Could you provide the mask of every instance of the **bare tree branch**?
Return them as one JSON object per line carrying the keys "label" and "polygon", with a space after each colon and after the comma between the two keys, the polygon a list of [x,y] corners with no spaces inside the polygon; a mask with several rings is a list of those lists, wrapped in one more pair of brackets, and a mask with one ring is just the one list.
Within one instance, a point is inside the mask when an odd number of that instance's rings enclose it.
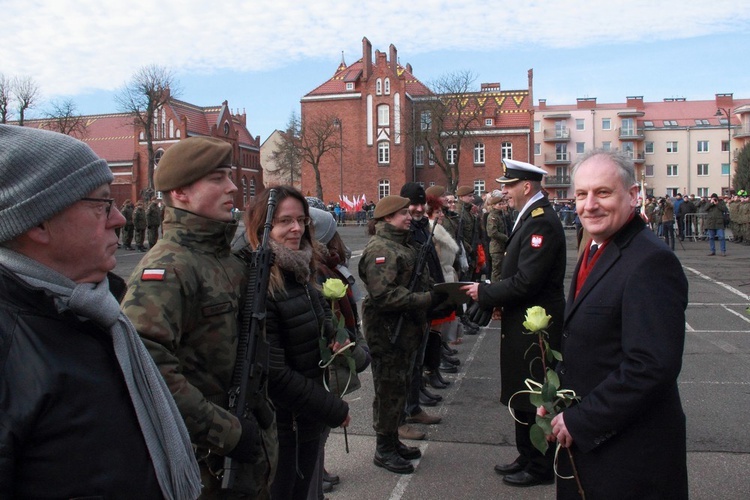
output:
{"label": "bare tree branch", "polygon": [[12,99],[12,80],[4,75],[3,73],[0,73],[0,123],[5,124],[11,115],[11,112],[9,107]]}
{"label": "bare tree branch", "polygon": [[459,71],[442,76],[427,85],[434,95],[417,99],[417,111],[413,128],[413,134],[416,145],[424,145],[431,158],[446,176],[447,187],[449,191],[454,192],[459,182],[459,164],[461,152],[471,130],[481,123],[484,110],[484,102],[478,100],[472,95],[477,92],[471,90],[476,79],[476,75],[469,71]]}
{"label": "bare tree branch", "polygon": [[179,95],[180,89],[172,71],[165,67],[157,65],[149,65],[140,68],[126,84],[115,94],[115,99],[120,111],[133,114],[135,126],[143,130],[148,152],[148,190],[153,193],[154,154],[153,141],[155,136],[156,118],[156,112],[172,98]]}
{"label": "bare tree branch", "polygon": [[281,139],[276,150],[271,153],[271,158],[274,163],[276,168],[268,170],[281,178],[289,177],[289,185],[294,186],[295,176],[298,182],[301,178],[300,125],[300,120],[294,111],[291,113],[285,131],[281,133]]}
{"label": "bare tree branch", "polygon": [[78,114],[77,108],[72,98],[60,101],[51,101],[50,108],[45,114],[47,120],[43,125],[45,128],[81,139],[85,138],[88,133],[88,129],[85,119]]}
{"label": "bare tree branch", "polygon": [[35,107],[40,96],[40,91],[38,85],[29,76],[25,76],[21,77],[15,77],[12,83],[13,93],[17,101],[19,117],[19,126],[23,126],[24,122],[24,118],[27,110]]}
{"label": "bare tree branch", "polygon": [[320,164],[321,160],[329,151],[342,148],[342,146],[339,141],[339,127],[341,123],[337,116],[331,114],[327,114],[305,120],[303,116],[301,128],[299,146],[299,153],[301,158],[312,166],[315,174],[317,198],[323,200],[323,191],[320,174]]}

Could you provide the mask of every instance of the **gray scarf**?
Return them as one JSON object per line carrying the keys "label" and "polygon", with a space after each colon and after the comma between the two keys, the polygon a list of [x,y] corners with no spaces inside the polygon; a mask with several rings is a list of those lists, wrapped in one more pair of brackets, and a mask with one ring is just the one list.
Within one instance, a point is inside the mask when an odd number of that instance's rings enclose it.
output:
{"label": "gray scarf", "polygon": [[168,499],[196,499],[200,494],[201,488],[200,473],[184,422],[162,377],[132,324],[120,310],[118,302],[110,292],[107,278],[98,284],[90,283],[77,284],[68,278],[30,258],[6,248],[0,247],[0,263],[9,269],[30,286],[46,290],[53,296],[56,307],[60,313],[70,310],[80,317],[94,322],[110,332],[116,356],[123,374],[157,477],[163,496]]}

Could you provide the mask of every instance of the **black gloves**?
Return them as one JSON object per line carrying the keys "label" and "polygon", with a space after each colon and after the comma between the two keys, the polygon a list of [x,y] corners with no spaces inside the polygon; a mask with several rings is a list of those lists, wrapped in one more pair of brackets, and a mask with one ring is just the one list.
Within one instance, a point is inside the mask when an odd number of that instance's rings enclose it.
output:
{"label": "black gloves", "polygon": [[258,423],[251,413],[248,417],[240,419],[242,430],[241,436],[239,441],[233,450],[226,455],[242,463],[254,463],[262,449],[260,445],[260,436]]}
{"label": "black gloves", "polygon": [[453,313],[455,311],[456,305],[448,293],[431,291],[430,293],[431,301],[430,305],[427,311],[427,318],[431,320],[446,317]]}
{"label": "black gloves", "polygon": [[478,326],[483,327],[487,326],[490,322],[492,318],[492,310],[483,309],[478,302],[473,301],[466,310],[465,314],[468,319],[472,322],[477,324]]}

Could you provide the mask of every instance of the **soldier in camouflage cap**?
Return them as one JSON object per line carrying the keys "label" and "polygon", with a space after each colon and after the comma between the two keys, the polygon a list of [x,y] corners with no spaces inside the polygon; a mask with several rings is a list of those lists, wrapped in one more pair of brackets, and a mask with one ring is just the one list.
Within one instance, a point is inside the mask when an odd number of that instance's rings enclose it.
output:
{"label": "soldier in camouflage cap", "polygon": [[[399,441],[398,434],[412,373],[410,362],[420,343],[426,321],[426,312],[433,304],[442,301],[439,296],[430,291],[429,272],[422,273],[416,291],[410,291],[409,286],[418,251],[411,239],[409,205],[411,200],[398,196],[387,196],[378,202],[370,227],[371,237],[364,250],[359,265],[359,274],[368,292],[363,304],[363,329],[369,345],[372,358],[371,364],[375,394],[373,405],[373,427],[377,434],[377,445],[374,464],[396,473],[409,474],[415,470],[409,460],[419,458],[419,449],[407,447]],[[391,343],[390,337],[396,329],[399,317],[403,317],[401,330],[395,343]]]}
{"label": "soldier in camouflage cap", "polygon": [[[122,309],[134,324],[165,379],[184,419],[199,458],[203,485],[202,498],[270,498],[269,486],[275,472],[277,445],[275,422],[263,429],[252,413],[241,421],[228,411],[228,396],[237,355],[238,323],[246,281],[246,266],[241,259],[230,252],[230,244],[238,225],[232,215],[234,193],[237,189],[231,178],[231,146],[219,140],[204,138],[190,138],[171,147],[162,158],[155,180],[156,188],[163,191],[165,204],[163,236],[141,261],[130,278],[128,291],[122,303]],[[220,490],[221,468],[225,454],[241,465],[235,490],[227,497]],[[266,401],[250,401],[256,408]],[[174,173],[186,171],[184,178]]]}

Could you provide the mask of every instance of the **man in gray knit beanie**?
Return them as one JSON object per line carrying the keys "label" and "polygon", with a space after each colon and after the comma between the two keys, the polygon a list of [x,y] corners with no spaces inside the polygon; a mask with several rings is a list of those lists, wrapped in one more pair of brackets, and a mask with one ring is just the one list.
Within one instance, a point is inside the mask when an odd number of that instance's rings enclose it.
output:
{"label": "man in gray knit beanie", "polygon": [[124,282],[112,273],[118,240],[114,230],[126,222],[111,199],[110,184],[114,178],[105,160],[100,159],[85,143],[60,133],[0,124],[0,416],[0,498],[55,498],[92,497],[195,499],[200,493],[200,478],[187,431],[166,385],[130,322],[120,311],[118,299],[124,292]]}

